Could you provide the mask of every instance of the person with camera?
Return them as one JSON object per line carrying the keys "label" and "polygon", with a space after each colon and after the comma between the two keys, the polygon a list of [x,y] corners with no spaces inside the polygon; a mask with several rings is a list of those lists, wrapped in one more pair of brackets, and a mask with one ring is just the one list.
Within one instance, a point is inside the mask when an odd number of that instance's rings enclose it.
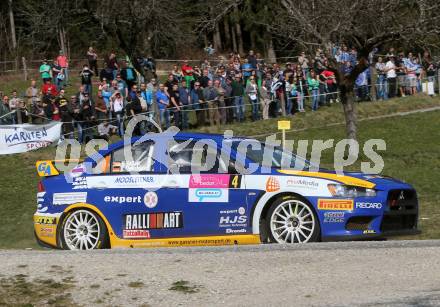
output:
{"label": "person with camera", "polygon": [[84,64],[82,71],[80,73],[81,83],[84,87],[84,91],[87,93],[91,94],[92,92],[92,78],[94,74],[90,69],[88,65],[89,64]]}

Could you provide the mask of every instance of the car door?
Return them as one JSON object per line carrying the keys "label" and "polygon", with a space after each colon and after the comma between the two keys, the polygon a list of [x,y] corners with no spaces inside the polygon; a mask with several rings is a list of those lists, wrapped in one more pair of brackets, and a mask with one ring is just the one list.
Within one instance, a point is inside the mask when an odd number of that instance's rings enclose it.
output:
{"label": "car door", "polygon": [[180,211],[176,211],[175,204],[171,202],[160,192],[161,184],[161,170],[163,166],[158,162],[155,142],[149,141],[128,145],[128,148],[120,147],[102,160],[108,165],[103,173],[88,176],[87,183],[91,196],[89,198],[92,203],[97,204],[108,220],[117,236],[126,239],[143,239],[173,237],[181,235],[183,224],[183,216]]}
{"label": "car door", "polygon": [[[199,141],[178,140],[170,143],[168,147],[167,184],[158,193],[166,193],[166,197],[184,214],[184,224],[183,235],[188,236],[200,236],[234,234],[244,234],[250,231],[248,220],[245,186],[241,174],[228,172],[228,167],[215,143],[210,141],[200,146]],[[214,157],[210,164],[206,161],[207,157]]]}

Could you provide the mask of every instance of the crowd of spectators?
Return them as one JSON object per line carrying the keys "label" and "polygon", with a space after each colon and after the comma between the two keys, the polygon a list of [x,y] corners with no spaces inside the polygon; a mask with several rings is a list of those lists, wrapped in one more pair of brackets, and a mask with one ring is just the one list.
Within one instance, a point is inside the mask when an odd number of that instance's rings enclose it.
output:
{"label": "crowd of spectators", "polygon": [[[220,125],[247,120],[247,115],[254,121],[282,116],[291,116],[298,112],[317,111],[322,107],[339,102],[337,70],[347,75],[356,65],[358,60],[357,50],[343,45],[336,45],[330,50],[317,49],[315,56],[309,56],[303,51],[295,60],[281,65],[265,61],[261,54],[251,51],[244,57],[232,52],[228,57],[220,56],[214,65],[207,58],[199,63],[185,59],[180,65],[176,64],[162,82],[153,77],[147,80],[135,70],[128,59],[118,59],[113,52],[105,57],[104,68],[98,69],[98,56],[91,46],[86,53],[87,60],[78,75],[81,83],[76,94],[66,96],[66,89],[72,85],[68,58],[61,52],[51,64],[45,59],[39,69],[42,85],[37,87],[37,80],[32,80],[23,97],[19,98],[16,89],[9,96],[1,93],[0,114],[0,123],[42,123],[50,120],[63,122],[63,135],[72,139],[75,130],[80,143],[92,138],[107,138],[113,133],[123,135],[127,119],[135,115],[142,114],[157,121],[164,128],[174,125],[184,130],[195,127]],[[416,94],[422,90],[422,79],[427,78],[432,84],[427,87],[434,96],[433,82],[436,75],[436,65],[427,52],[420,58],[412,54],[396,53],[392,47],[385,55],[378,55],[375,49],[370,55],[370,67],[360,74],[356,80],[355,91],[359,101],[382,99]],[[145,123],[136,127],[135,134],[143,134],[155,128]],[[16,112],[6,117],[11,110]]]}

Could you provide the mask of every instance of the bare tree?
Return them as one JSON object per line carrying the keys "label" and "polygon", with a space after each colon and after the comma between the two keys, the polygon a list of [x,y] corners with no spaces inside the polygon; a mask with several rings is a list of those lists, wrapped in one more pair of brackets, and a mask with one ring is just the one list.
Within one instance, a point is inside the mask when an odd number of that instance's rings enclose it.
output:
{"label": "bare tree", "polygon": [[282,36],[304,48],[316,48],[316,44],[326,49],[334,42],[345,43],[357,48],[360,56],[360,62],[349,75],[343,75],[339,69],[337,71],[346,122],[347,138],[356,139],[357,131],[357,121],[355,109],[353,89],[355,80],[360,73],[368,67],[367,58],[368,54],[373,48],[387,46],[387,44],[396,44],[400,46],[417,44],[421,46],[439,46],[438,36],[440,32],[440,16],[439,11],[440,3],[435,0],[412,0],[408,1],[390,0],[327,0],[313,1],[280,0],[281,8],[278,17],[271,25],[272,29],[277,29]]}

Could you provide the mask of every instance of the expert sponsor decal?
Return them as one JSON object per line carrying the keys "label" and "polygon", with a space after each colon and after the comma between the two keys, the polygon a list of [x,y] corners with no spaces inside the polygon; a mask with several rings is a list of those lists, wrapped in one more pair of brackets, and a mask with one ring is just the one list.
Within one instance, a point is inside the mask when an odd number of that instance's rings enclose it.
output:
{"label": "expert sponsor decal", "polygon": [[383,205],[379,202],[356,202],[356,208],[365,209],[381,209]]}
{"label": "expert sponsor decal", "polygon": [[345,213],[343,212],[324,212],[324,223],[344,223],[345,221]]}
{"label": "expert sponsor decal", "polygon": [[140,196],[105,196],[104,198],[104,202],[109,203],[116,203],[120,204],[131,203],[142,203],[142,197]]}
{"label": "expert sponsor decal", "polygon": [[318,202],[318,209],[321,210],[328,210],[337,211],[335,210],[342,211],[349,211],[353,210],[354,206],[354,204],[353,200],[335,199],[319,199]]}
{"label": "expert sponsor decal", "polygon": [[230,228],[233,227],[247,227],[247,222],[248,220],[246,214],[245,216],[246,211],[244,207],[239,207],[241,208],[230,210],[224,210],[220,211],[219,226],[220,227]]}
{"label": "expert sponsor decal", "polygon": [[56,217],[44,216],[34,216],[34,222],[38,224],[55,225],[57,221]]}
{"label": "expert sponsor decal", "polygon": [[123,221],[123,230],[141,230],[162,229],[166,229],[183,228],[183,212],[163,212],[161,213],[155,213],[133,214],[129,214],[124,216]]}
{"label": "expert sponsor decal", "polygon": [[87,200],[87,192],[68,192],[66,193],[54,193],[53,196],[53,202],[52,200],[53,205],[68,205],[78,203],[86,202]]}
{"label": "expert sponsor decal", "polygon": [[288,178],[286,181],[286,187],[306,188],[315,190],[318,189],[319,185],[319,183],[311,179],[297,178]]}
{"label": "expert sponsor decal", "polygon": [[228,189],[218,188],[201,188],[193,189],[195,188],[191,188],[187,190],[189,194],[188,201],[191,202],[228,202],[229,200],[229,191]]}
{"label": "expert sponsor decal", "polygon": [[148,230],[144,230],[140,229],[136,230],[128,229],[124,229],[123,232],[123,238],[128,239],[150,239],[150,234]]}
{"label": "expert sponsor decal", "polygon": [[376,231],[375,230],[367,229],[368,230],[364,230],[363,233],[364,234],[376,234]]}

